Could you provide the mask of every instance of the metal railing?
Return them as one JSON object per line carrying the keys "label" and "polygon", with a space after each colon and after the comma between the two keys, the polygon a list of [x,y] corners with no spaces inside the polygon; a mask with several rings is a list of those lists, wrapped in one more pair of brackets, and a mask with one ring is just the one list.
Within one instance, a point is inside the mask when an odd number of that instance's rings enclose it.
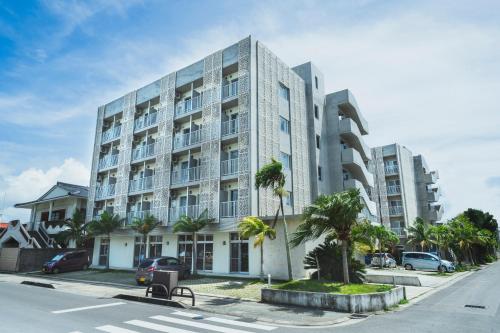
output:
{"label": "metal railing", "polygon": [[176,221],[182,216],[187,216],[193,218],[197,218],[199,215],[199,205],[188,205],[190,206],[186,206],[174,207],[170,208],[169,216],[169,220],[172,221]]}
{"label": "metal railing", "polygon": [[396,165],[393,165],[389,166],[385,166],[385,173],[388,174],[395,174],[399,173],[399,167]]}
{"label": "metal railing", "polygon": [[239,171],[239,159],[237,158],[232,158],[234,159],[229,159],[221,161],[221,175],[223,176],[227,176],[237,174]]}
{"label": "metal railing", "polygon": [[228,84],[222,86],[222,99],[226,99],[238,95],[238,81],[235,81]]}
{"label": "metal railing", "polygon": [[129,187],[129,192],[138,192],[147,190],[152,189],[153,185],[153,176],[146,176],[148,177],[139,178],[134,180],[130,180]]}
{"label": "metal railing", "polygon": [[127,213],[127,217],[126,221],[127,225],[128,225],[132,224],[135,219],[142,219],[146,216],[151,214],[151,210],[144,210],[142,211],[131,211]]}
{"label": "metal railing", "polygon": [[405,235],[404,228],[392,228],[391,226],[391,231],[395,233],[395,234],[399,236],[403,236]]}
{"label": "metal railing", "polygon": [[387,187],[387,194],[399,194],[401,193],[401,189],[400,185],[390,185],[388,186]]}
{"label": "metal railing", "polygon": [[102,199],[100,198],[110,197],[115,195],[115,184],[105,184],[107,185],[97,186],[96,189],[96,199]]}
{"label": "metal railing", "polygon": [[222,218],[229,217],[235,217],[236,215],[237,201],[227,201],[225,202],[221,202],[220,205],[220,215]]}
{"label": "metal railing", "polygon": [[99,170],[115,166],[118,164],[118,154],[111,154],[113,155],[108,155],[103,158],[99,160],[98,168]]}
{"label": "metal railing", "polygon": [[178,102],[175,108],[175,115],[178,116],[200,109],[202,106],[202,95],[199,95],[195,96],[190,99]]}
{"label": "metal railing", "polygon": [[134,121],[134,131],[136,131],[153,125],[157,123],[157,118],[158,112],[154,112],[147,115],[144,115],[138,118]]}
{"label": "metal railing", "polygon": [[121,132],[121,125],[118,125],[107,130],[102,133],[102,143],[110,141],[119,137]]}
{"label": "metal railing", "polygon": [[144,145],[140,146],[132,150],[132,161],[138,160],[152,156],[155,154],[155,143],[150,143],[152,144]]}
{"label": "metal railing", "polygon": [[393,207],[389,207],[389,215],[402,215],[403,213],[403,207],[401,206],[391,206]]}
{"label": "metal railing", "polygon": [[189,133],[181,134],[176,134],[174,137],[174,149],[176,149],[192,145],[199,143],[203,140],[204,135],[201,134],[203,134],[202,129],[198,129]]}
{"label": "metal railing", "polygon": [[199,166],[195,167],[193,167],[185,169],[175,170],[172,172],[172,176],[171,183],[175,185],[176,184],[181,184],[200,180],[200,177],[201,167]]}
{"label": "metal railing", "polygon": [[239,131],[239,118],[235,118],[237,119],[226,120],[228,121],[223,121],[221,127],[221,131],[222,137],[238,133]]}

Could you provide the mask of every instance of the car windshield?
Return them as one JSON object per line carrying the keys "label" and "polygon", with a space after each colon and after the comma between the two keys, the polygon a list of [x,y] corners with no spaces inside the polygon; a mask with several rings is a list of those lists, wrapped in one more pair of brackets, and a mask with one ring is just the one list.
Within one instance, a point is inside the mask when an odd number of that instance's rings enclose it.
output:
{"label": "car windshield", "polygon": [[145,260],[138,266],[141,268],[145,268],[151,266],[154,262],[154,260],[148,259],[146,260]]}
{"label": "car windshield", "polygon": [[51,261],[58,261],[64,257],[64,254],[59,254],[57,255],[50,260]]}

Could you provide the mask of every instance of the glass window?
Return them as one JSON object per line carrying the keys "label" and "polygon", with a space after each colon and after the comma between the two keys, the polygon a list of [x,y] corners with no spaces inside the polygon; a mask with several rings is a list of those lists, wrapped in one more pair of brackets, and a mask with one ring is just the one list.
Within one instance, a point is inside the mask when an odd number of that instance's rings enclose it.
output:
{"label": "glass window", "polygon": [[213,235],[199,235],[197,243],[197,256],[196,261],[197,269],[205,271],[211,271],[213,266]]}
{"label": "glass window", "polygon": [[235,272],[248,273],[249,266],[248,261],[249,256],[248,253],[249,247],[249,243],[248,239],[240,239],[239,233],[231,233],[230,250],[230,272]]}
{"label": "glass window", "polygon": [[288,120],[281,116],[280,117],[280,130],[285,133],[288,134],[290,134],[290,124]]}
{"label": "glass window", "polygon": [[286,86],[281,83],[279,83],[279,96],[283,98],[288,101],[289,101],[289,90]]}
{"label": "glass window", "polygon": [[284,197],[285,205],[289,206],[293,206],[293,194],[292,192],[288,192],[286,196]]}
{"label": "glass window", "polygon": [[150,236],[149,256],[150,257],[157,257],[161,256],[162,246],[162,236]]}
{"label": "glass window", "polygon": [[99,261],[99,265],[103,266],[106,265],[109,251],[109,238],[102,238],[100,244]]}
{"label": "glass window", "polygon": [[280,160],[282,164],[284,169],[291,170],[291,157],[290,155],[283,152],[280,152]]}
{"label": "glass window", "polygon": [[322,181],[320,180],[322,180],[322,170],[321,166],[318,166],[318,180]]}
{"label": "glass window", "polygon": [[315,76],[315,87],[317,90],[319,85],[318,82],[318,78],[319,77]]}
{"label": "glass window", "polygon": [[179,235],[178,252],[178,257],[181,263],[183,263],[191,267],[192,263],[192,247],[193,249],[192,235]]}
{"label": "glass window", "polygon": [[133,266],[136,267],[145,259],[145,248],[143,238],[142,236],[136,236],[135,238],[134,249]]}
{"label": "glass window", "polygon": [[316,119],[319,119],[319,107],[316,105],[314,105],[314,115]]}
{"label": "glass window", "polygon": [[316,148],[319,149],[320,149],[320,136],[318,135],[316,135]]}

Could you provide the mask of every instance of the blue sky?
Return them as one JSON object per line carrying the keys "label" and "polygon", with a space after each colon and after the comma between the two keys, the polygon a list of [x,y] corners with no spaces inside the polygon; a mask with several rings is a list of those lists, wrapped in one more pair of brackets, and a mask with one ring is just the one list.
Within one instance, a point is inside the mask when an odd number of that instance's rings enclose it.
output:
{"label": "blue sky", "polygon": [[290,66],[311,60],[325,73],[327,91],[350,88],[356,96],[372,131],[366,141],[372,146],[400,142],[415,153],[423,153],[431,167],[439,169],[448,218],[470,206],[484,209],[500,216],[500,112],[497,100],[500,84],[500,4],[494,1],[281,1],[252,2],[246,1],[0,1],[0,193],[5,192],[4,209],[5,218],[26,217],[26,211],[11,208],[13,203],[34,199],[58,180],[87,184],[97,107],[251,34],[263,42]]}

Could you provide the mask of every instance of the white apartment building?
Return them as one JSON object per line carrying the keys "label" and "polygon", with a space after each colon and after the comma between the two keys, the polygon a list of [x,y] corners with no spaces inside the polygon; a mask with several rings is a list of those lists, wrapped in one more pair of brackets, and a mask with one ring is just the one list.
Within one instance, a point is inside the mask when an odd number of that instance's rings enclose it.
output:
{"label": "white apartment building", "polygon": [[[98,112],[87,214],[87,220],[95,219],[105,210],[124,218],[124,226],[108,239],[99,236],[95,242],[93,265],[104,264],[110,247],[110,267],[133,268],[137,263],[141,239],[128,227],[133,218],[153,214],[162,224],[150,234],[148,256],[166,255],[178,257],[191,264],[192,236],[172,233],[172,227],[181,215],[196,217],[206,209],[213,222],[199,233],[196,263],[198,271],[205,274],[235,274],[258,276],[260,269],[259,249],[253,249],[252,240],[239,238],[237,227],[243,216],[254,215],[268,219],[274,217],[279,202],[269,190],[256,190],[254,184],[255,173],[274,157],[283,163],[286,175],[285,213],[289,216],[290,233],[299,225],[301,212],[320,193],[330,193],[352,187],[360,188],[367,205],[367,213],[376,214],[375,204],[368,199],[374,180],[366,165],[372,156],[361,136],[367,133],[367,126],[351,93],[347,90],[324,96],[322,75],[309,63],[293,68],[287,66],[260,42],[248,37],[189,66],[169,74],[150,84],[98,108]],[[286,258],[281,223],[277,223],[277,240],[266,241],[264,249],[264,271],[278,278],[286,278]],[[292,250],[293,272],[296,277],[304,277],[303,256],[316,245],[309,242]]]}

